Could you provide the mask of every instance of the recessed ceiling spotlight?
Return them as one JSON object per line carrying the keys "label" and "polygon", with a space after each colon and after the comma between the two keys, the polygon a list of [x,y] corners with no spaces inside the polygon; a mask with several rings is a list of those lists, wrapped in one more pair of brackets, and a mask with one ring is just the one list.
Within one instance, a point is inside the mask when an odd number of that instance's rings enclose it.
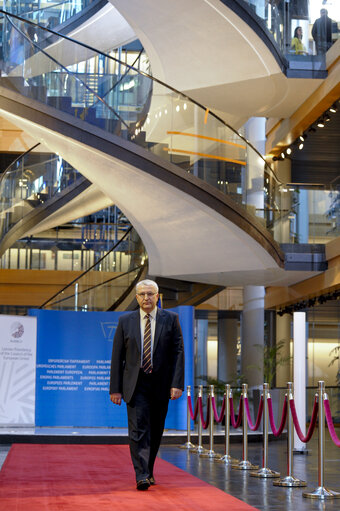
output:
{"label": "recessed ceiling spotlight", "polygon": [[286,154],[289,155],[292,153],[292,149],[289,147],[288,149],[287,147]]}
{"label": "recessed ceiling spotlight", "polygon": [[299,138],[300,141],[304,142],[305,138],[304,135],[300,135]]}
{"label": "recessed ceiling spotlight", "polygon": [[330,107],[329,111],[332,113],[336,113],[337,111],[337,107],[335,103]]}
{"label": "recessed ceiling spotlight", "polygon": [[304,146],[305,145],[301,142],[298,147],[300,149],[298,150],[302,150]]}
{"label": "recessed ceiling spotlight", "polygon": [[320,118],[317,123],[317,125],[319,128],[323,128],[325,125],[324,120]]}
{"label": "recessed ceiling spotlight", "polygon": [[281,154],[281,158],[284,159],[285,157],[285,155],[283,151]]}

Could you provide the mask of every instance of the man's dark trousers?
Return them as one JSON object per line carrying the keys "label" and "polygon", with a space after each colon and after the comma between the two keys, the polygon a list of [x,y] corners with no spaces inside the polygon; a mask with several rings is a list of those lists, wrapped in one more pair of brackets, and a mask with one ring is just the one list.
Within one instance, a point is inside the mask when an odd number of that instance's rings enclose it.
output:
{"label": "man's dark trousers", "polygon": [[153,373],[145,374],[141,368],[138,378],[138,382],[132,400],[127,406],[129,437],[129,443],[132,462],[135,470],[137,481],[153,476],[153,470],[154,464],[161,441],[168,408],[169,399],[161,399],[158,394],[155,376]]}

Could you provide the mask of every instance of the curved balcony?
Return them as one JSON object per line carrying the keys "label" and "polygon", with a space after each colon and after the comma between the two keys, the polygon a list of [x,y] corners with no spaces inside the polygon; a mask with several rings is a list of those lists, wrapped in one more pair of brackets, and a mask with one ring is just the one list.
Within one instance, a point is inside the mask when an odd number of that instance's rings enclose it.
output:
{"label": "curved balcony", "polygon": [[[53,45],[41,48],[38,43],[49,37],[60,37],[55,32],[35,26],[35,36],[31,40],[27,35],[27,22],[11,16],[14,28],[21,37],[21,62],[7,69],[7,77],[0,78],[4,93],[0,105],[2,111],[10,119],[53,147],[85,175],[103,189],[124,211],[138,229],[146,245],[153,274],[195,278],[197,274],[187,251],[187,243],[190,235],[200,244],[201,259],[206,259],[206,247],[202,246],[202,237],[221,242],[217,252],[215,273],[224,274],[218,268],[226,267],[226,261],[221,259],[223,251],[228,252],[240,238],[245,238],[256,263],[252,269],[278,268],[283,266],[283,254],[271,235],[279,236],[284,230],[278,227],[286,218],[286,208],[281,207],[281,184],[262,157],[245,138],[215,115],[187,96],[146,74],[88,46],[61,35],[68,49],[67,54],[55,55]],[[170,243],[165,231],[169,228],[169,218],[173,218],[176,225],[183,220],[183,213],[187,222],[182,222],[181,243],[174,246],[175,253],[161,249]],[[163,213],[152,219],[140,205],[149,179],[151,188],[158,185],[156,197],[152,196],[153,212],[163,208]],[[228,221],[228,241],[218,234],[218,214]],[[118,82],[116,69],[125,65],[126,73]],[[213,211],[217,223],[215,228],[211,215],[207,214],[207,207]],[[199,216],[192,214],[196,207],[200,210]],[[233,254],[233,264],[241,263]],[[193,244],[189,250],[194,250],[197,257],[197,249]],[[97,71],[95,79],[91,69]],[[56,136],[57,132],[68,137]],[[197,268],[202,266],[197,259]],[[204,272],[208,275],[208,265]]]}

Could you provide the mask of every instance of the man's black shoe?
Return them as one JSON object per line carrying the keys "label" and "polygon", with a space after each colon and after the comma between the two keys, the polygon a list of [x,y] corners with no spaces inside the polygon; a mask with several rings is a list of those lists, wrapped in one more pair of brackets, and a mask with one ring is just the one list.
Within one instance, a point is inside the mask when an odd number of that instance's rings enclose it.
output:
{"label": "man's black shoe", "polygon": [[150,483],[149,479],[143,479],[137,482],[137,490],[139,490],[144,491],[148,489],[150,485]]}
{"label": "man's black shoe", "polygon": [[147,479],[149,479],[150,485],[156,485],[156,482],[153,476],[151,476]]}

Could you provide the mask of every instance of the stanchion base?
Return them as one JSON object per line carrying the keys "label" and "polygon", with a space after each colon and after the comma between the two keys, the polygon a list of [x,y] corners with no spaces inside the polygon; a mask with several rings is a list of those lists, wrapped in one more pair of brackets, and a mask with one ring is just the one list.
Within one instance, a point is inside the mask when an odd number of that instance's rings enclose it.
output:
{"label": "stanchion base", "polygon": [[232,465],[232,468],[239,470],[255,470],[259,468],[259,467],[260,466],[251,464],[248,460],[243,460],[238,463],[239,464]]}
{"label": "stanchion base", "polygon": [[272,470],[264,467],[255,472],[251,472],[250,475],[251,476],[261,478],[273,478],[280,477],[280,473]]}
{"label": "stanchion base", "polygon": [[296,455],[300,454],[302,455],[306,455],[310,454],[310,450],[309,450],[306,448],[293,448],[293,454]]}
{"label": "stanchion base", "polygon": [[309,498],[323,500],[336,498],[340,498],[340,493],[338,492],[333,491],[324,487],[321,486],[316,488],[313,492],[305,492],[301,495],[306,498]]}
{"label": "stanchion base", "polygon": [[231,466],[239,463],[239,460],[231,457],[230,455],[225,455],[215,461],[222,463],[228,466],[229,465]]}
{"label": "stanchion base", "polygon": [[189,449],[190,451],[191,452],[195,454],[200,454],[208,451],[207,450],[207,449],[202,446],[197,446],[191,449]]}
{"label": "stanchion base", "polygon": [[200,457],[205,458],[209,458],[214,459],[221,458],[221,455],[212,450],[209,450],[205,452],[199,454]]}
{"label": "stanchion base", "polygon": [[307,482],[298,479],[293,476],[287,476],[283,478],[273,482],[274,487],[275,486],[288,487],[302,487],[307,486]]}
{"label": "stanchion base", "polygon": [[196,447],[193,443],[189,442],[186,442],[185,444],[178,446],[180,449],[192,449]]}

